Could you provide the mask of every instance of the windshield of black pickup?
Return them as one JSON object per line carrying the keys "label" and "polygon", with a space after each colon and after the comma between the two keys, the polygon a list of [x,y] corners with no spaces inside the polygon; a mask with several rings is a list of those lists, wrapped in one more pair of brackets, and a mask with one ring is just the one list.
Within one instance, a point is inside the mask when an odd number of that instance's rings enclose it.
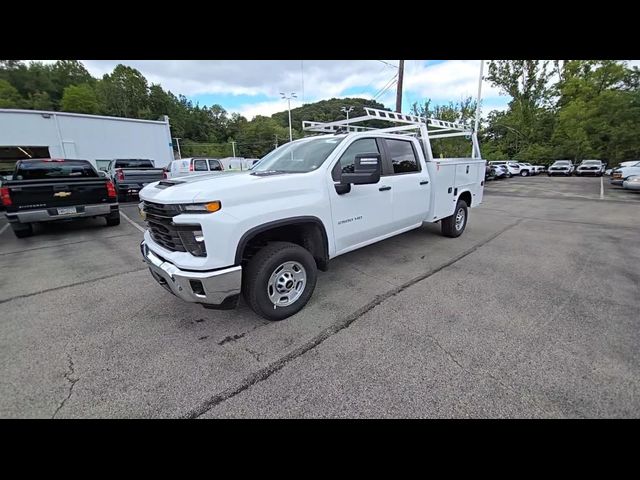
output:
{"label": "windshield of black pickup", "polygon": [[14,179],[19,180],[32,180],[67,177],[94,178],[100,177],[96,171],[88,161],[76,160],[54,161],[46,160],[27,160],[19,163],[15,172]]}
{"label": "windshield of black pickup", "polygon": [[272,171],[282,173],[304,173],[312,171],[320,167],[328,157],[344,138],[344,136],[337,136],[335,137],[328,137],[304,139],[288,143],[274,150],[264,157],[252,170],[254,172],[267,172]]}

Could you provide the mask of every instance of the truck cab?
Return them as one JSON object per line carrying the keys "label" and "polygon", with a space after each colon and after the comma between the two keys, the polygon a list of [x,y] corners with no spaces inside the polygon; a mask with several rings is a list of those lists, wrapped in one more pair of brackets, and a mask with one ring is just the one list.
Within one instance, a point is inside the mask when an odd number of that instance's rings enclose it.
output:
{"label": "truck cab", "polygon": [[[166,289],[184,300],[218,308],[234,307],[240,292],[255,312],[270,320],[281,320],[299,311],[311,297],[317,278],[317,270],[326,270],[330,259],[362,247],[422,226],[424,222],[440,222],[443,235],[454,238],[462,234],[467,224],[469,210],[482,202],[486,162],[480,158],[475,133],[451,122],[431,123],[431,131],[423,118],[366,108],[366,119],[385,119],[407,125],[378,130],[343,129],[340,122],[325,123],[307,122],[306,130],[328,134],[304,138],[288,143],[271,152],[249,171],[177,178],[148,185],[140,193],[140,210],[148,225],[140,249],[153,277]],[[458,134],[472,137],[474,158],[433,159],[429,139]]]}

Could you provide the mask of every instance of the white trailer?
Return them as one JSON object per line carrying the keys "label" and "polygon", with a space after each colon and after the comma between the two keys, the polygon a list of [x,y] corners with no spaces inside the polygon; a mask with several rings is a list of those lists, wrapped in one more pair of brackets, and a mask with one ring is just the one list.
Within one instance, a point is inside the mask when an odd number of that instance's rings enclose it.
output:
{"label": "white trailer", "polygon": [[174,159],[172,141],[168,117],[164,116],[163,120],[156,121],[60,112],[10,109],[0,109],[0,158],[12,160],[41,157],[90,160],[97,168],[97,161],[121,158],[137,158],[153,160],[156,167],[164,167]]}

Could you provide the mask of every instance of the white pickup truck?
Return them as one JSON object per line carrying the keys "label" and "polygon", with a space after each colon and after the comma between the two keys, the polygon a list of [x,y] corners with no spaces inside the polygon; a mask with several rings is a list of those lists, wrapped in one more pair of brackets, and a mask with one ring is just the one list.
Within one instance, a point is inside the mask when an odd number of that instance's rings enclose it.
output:
{"label": "white pickup truck", "polygon": [[[141,244],[141,253],[155,279],[170,292],[186,301],[199,303],[208,308],[234,308],[241,292],[250,307],[258,314],[270,320],[280,320],[296,313],[306,305],[315,287],[318,269],[325,271],[331,258],[419,227],[425,222],[441,222],[443,235],[457,238],[465,229],[470,209],[482,203],[485,167],[475,133],[458,124],[366,108],[367,115],[331,123],[304,122],[305,130],[332,134],[308,137],[285,144],[266,156],[250,171],[175,178],[150,184],[140,192],[142,215],[148,226]],[[433,159],[429,139],[465,135],[473,141],[473,158]],[[384,120],[405,125],[378,130],[352,126],[356,121]]]}

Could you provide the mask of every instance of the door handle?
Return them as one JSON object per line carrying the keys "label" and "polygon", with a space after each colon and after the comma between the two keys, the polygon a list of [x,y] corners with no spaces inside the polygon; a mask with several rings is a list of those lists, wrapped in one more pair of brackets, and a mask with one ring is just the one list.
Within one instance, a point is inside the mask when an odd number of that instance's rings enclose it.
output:
{"label": "door handle", "polygon": [[429,181],[427,180],[423,180],[425,181],[422,181],[421,180],[420,185],[425,185],[429,183]]}
{"label": "door handle", "polygon": [[391,186],[381,186],[379,189],[379,191],[384,191],[391,190]]}

